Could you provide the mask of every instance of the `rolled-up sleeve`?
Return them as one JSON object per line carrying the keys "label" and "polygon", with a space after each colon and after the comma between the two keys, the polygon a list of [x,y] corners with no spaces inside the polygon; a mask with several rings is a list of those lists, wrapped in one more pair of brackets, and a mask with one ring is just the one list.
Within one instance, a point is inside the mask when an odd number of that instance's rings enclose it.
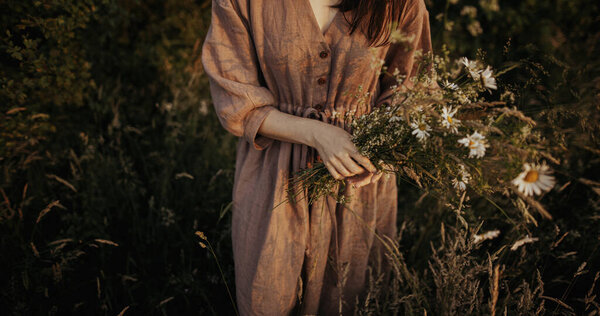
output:
{"label": "rolled-up sleeve", "polygon": [[423,0],[413,0],[411,1],[406,1],[398,25],[399,30],[404,34],[410,36],[414,36],[410,43],[403,42],[390,44],[390,47],[384,59],[384,66],[388,70],[383,72],[379,80],[380,88],[380,93],[376,102],[376,106],[380,106],[384,104],[390,105],[394,92],[394,86],[398,85],[396,78],[392,75],[396,69],[400,75],[406,76],[403,86],[410,87],[412,84],[409,78],[417,74],[419,64],[415,62],[414,54],[416,50],[421,50],[423,54],[432,51],[432,47],[430,31],[429,13]]}
{"label": "rolled-up sleeve", "polygon": [[236,136],[244,138],[258,150],[262,150],[268,147],[275,139],[258,134],[259,127],[271,111],[278,110],[275,106],[275,99],[271,91],[260,83],[257,56],[247,19],[242,15],[237,5],[231,0],[212,0],[212,6],[211,23],[203,45],[201,59],[204,70],[209,79],[211,95],[217,116],[222,126],[228,131]]}

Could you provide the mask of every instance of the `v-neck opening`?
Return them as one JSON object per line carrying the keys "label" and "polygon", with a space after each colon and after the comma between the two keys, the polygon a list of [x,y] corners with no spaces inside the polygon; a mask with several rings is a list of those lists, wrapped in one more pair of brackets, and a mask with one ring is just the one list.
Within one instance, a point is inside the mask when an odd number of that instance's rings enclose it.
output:
{"label": "v-neck opening", "polygon": [[322,38],[325,38],[329,31],[332,27],[341,12],[339,9],[336,9],[336,12],[334,16],[329,24],[325,29],[324,31],[321,31],[319,24],[314,11],[311,4],[309,0],[302,0],[300,1],[305,2],[305,6],[312,20],[313,25],[317,28],[316,29]]}

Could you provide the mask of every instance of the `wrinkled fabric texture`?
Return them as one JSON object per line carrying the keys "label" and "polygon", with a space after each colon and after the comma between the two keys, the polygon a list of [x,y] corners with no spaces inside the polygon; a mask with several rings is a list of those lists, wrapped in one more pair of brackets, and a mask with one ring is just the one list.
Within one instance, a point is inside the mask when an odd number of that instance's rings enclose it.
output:
{"label": "wrinkled fabric texture", "polygon": [[[376,182],[357,189],[347,185],[342,193],[350,197],[350,202],[344,207],[331,197],[324,197],[310,204],[300,196],[294,204],[287,201],[288,178],[315,160],[316,150],[305,145],[279,141],[256,133],[270,111],[279,111],[336,125],[351,133],[342,116],[349,111],[355,116],[368,112],[374,107],[389,104],[396,81],[391,77],[378,72],[383,64],[374,62],[370,49],[390,72],[395,69],[408,77],[418,71],[412,57],[415,50],[430,51],[431,47],[428,13],[423,0],[406,0],[398,26],[402,32],[415,36],[409,45],[394,44],[373,48],[368,47],[369,41],[360,29],[349,35],[352,12],[338,13],[323,34],[308,0],[213,0],[211,24],[202,48],[202,63],[209,80],[214,107],[219,120],[226,130],[240,138],[237,149],[233,192],[232,223],[232,236],[237,304],[241,315],[325,315],[352,314],[356,299],[365,291],[368,263],[381,263],[384,249],[375,234],[393,237],[396,233],[397,191],[395,174],[384,176]],[[365,102],[359,102],[353,95],[359,91],[370,94]]]}

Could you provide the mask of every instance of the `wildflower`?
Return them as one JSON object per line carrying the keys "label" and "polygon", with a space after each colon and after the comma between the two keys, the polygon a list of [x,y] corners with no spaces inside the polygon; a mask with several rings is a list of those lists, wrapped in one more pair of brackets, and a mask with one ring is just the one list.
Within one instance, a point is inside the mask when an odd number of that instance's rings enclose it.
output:
{"label": "wildflower", "polygon": [[394,115],[393,114],[389,120],[391,122],[399,122],[403,120],[404,119],[400,116]]}
{"label": "wildflower", "polygon": [[449,82],[450,81],[446,80],[442,83],[443,88],[444,88],[452,90],[458,90],[458,88],[459,88],[457,84]]}
{"label": "wildflower", "polygon": [[412,134],[416,136],[418,140],[423,142],[431,135],[427,132],[431,131],[431,127],[424,121],[422,120],[419,122],[415,122],[411,123],[411,127],[413,128]]}
{"label": "wildflower", "polygon": [[492,12],[496,12],[500,10],[498,2],[498,0],[480,0],[479,3],[479,4],[483,10]]}
{"label": "wildflower", "polygon": [[510,249],[513,251],[517,250],[520,247],[525,244],[534,242],[538,241],[538,238],[536,237],[533,238],[528,235],[526,237],[517,241],[512,245]]}
{"label": "wildflower", "polygon": [[462,191],[466,190],[466,186],[469,182],[471,178],[471,176],[466,170],[465,166],[461,164],[460,166],[459,175],[455,178],[452,181],[453,187],[458,190]]}
{"label": "wildflower", "polygon": [[473,19],[476,18],[477,13],[477,9],[476,7],[467,5],[463,7],[460,13],[463,16],[468,16]]}
{"label": "wildflower", "polygon": [[488,67],[483,71],[481,73],[480,77],[483,87],[496,90],[497,88],[496,81],[494,77],[492,77],[493,72],[490,66],[486,66]]}
{"label": "wildflower", "polygon": [[160,211],[161,215],[162,225],[168,227],[173,224],[175,223],[175,213],[171,209],[163,207],[162,206]]}
{"label": "wildflower", "polygon": [[463,104],[470,103],[471,101],[463,92],[459,90],[456,94],[456,97],[461,104]]}
{"label": "wildflower", "polygon": [[492,230],[494,231],[489,231],[483,234],[479,235],[477,235],[477,234],[473,236],[473,241],[474,243],[478,243],[486,240],[490,240],[498,237],[500,233],[500,231],[498,230]]}
{"label": "wildflower", "polygon": [[460,122],[460,120],[453,118],[456,113],[457,109],[452,110],[452,107],[448,107],[444,106],[442,110],[442,114],[441,123],[444,127],[450,129],[453,133],[457,133],[458,131],[457,127]]}
{"label": "wildflower", "polygon": [[476,61],[470,61],[465,57],[461,57],[460,61],[467,69],[473,79],[474,80],[478,80],[480,76],[481,70],[480,70]]}
{"label": "wildflower", "polygon": [[500,97],[500,99],[508,103],[514,103],[515,101],[515,95],[513,92],[506,90]]}
{"label": "wildflower", "polygon": [[547,165],[543,162],[541,165],[524,163],[524,171],[517,176],[512,182],[513,184],[517,186],[519,191],[523,193],[526,197],[534,194],[538,195],[542,193],[542,191],[549,191],[554,186],[555,182],[554,177],[550,175],[551,171]]}
{"label": "wildflower", "polygon": [[471,135],[457,141],[470,149],[469,158],[473,157],[480,158],[485,155],[485,151],[488,146],[485,140],[485,137],[476,131]]}
{"label": "wildflower", "polygon": [[474,19],[467,27],[467,29],[471,35],[475,37],[483,33],[483,30],[479,21],[475,20]]}

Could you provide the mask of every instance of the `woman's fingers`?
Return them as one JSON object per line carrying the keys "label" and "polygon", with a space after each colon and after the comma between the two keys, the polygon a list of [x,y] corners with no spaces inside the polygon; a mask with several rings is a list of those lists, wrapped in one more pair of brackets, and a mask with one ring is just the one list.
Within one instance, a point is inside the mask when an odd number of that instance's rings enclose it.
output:
{"label": "woman's fingers", "polygon": [[358,188],[368,184],[375,183],[383,176],[384,172],[382,171],[378,171],[375,173],[367,172],[353,176],[349,178],[348,177],[348,182],[352,184],[355,188]]}
{"label": "woman's fingers", "polygon": [[354,186],[352,187],[360,187],[360,184],[367,178],[371,178],[369,177],[373,174],[369,172],[365,172],[348,178],[348,182]]}
{"label": "woman's fingers", "polygon": [[363,168],[352,159],[349,154],[344,157],[339,159],[344,165],[348,171],[349,170],[353,175],[361,174],[367,171]]}
{"label": "woman's fingers", "polygon": [[368,158],[362,155],[357,151],[354,151],[350,153],[351,157],[363,166],[369,171],[373,173],[377,171],[377,170]]}
{"label": "woman's fingers", "polygon": [[369,173],[371,172],[367,173],[365,173],[367,174],[354,185],[358,188],[371,183],[371,180],[374,175],[374,173]]}
{"label": "woman's fingers", "polygon": [[374,175],[371,179],[371,183],[375,183],[376,182],[383,176],[383,172],[379,171],[378,173],[374,174]]}
{"label": "woman's fingers", "polygon": [[355,175],[349,171],[344,165],[341,161],[335,158],[331,158],[333,159],[330,159],[331,164],[335,167],[339,174],[340,174],[344,177],[349,177],[353,175]]}
{"label": "woman's fingers", "polygon": [[336,169],[329,161],[325,161],[324,164],[330,173],[335,179],[340,180],[344,178],[343,176],[338,173]]}

